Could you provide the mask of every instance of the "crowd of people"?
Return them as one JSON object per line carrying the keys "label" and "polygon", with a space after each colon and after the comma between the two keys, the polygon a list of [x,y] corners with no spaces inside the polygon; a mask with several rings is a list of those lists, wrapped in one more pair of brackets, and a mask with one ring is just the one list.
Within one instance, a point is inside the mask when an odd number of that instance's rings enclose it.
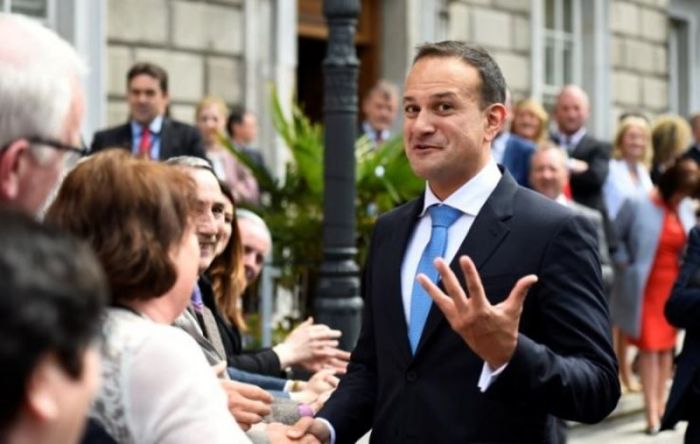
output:
{"label": "crowd of people", "polygon": [[[338,348],[341,332],[308,318],[273,348],[250,350],[241,338],[248,329],[241,298],[260,275],[273,237],[256,211],[262,196],[253,171],[267,166],[255,147],[256,115],[211,95],[197,104],[193,126],[169,118],[168,72],[153,63],[139,62],[126,72],[127,123],[96,132],[89,150],[80,143],[84,101],[81,83],[88,71],[72,47],[48,29],[21,16],[0,13],[0,155],[0,267],[4,279],[0,307],[0,368],[9,378],[0,393],[0,442],[130,443],[249,442],[351,443],[371,429],[376,442],[566,442],[566,421],[598,422],[612,412],[622,391],[642,391],[649,435],[689,419],[686,442],[700,442],[700,346],[696,324],[700,297],[700,233],[696,227],[700,192],[700,117],[663,116],[652,120],[637,112],[621,115],[612,144],[591,135],[586,126],[590,108],[586,91],[575,85],[564,86],[554,99],[551,122],[544,105],[531,98],[513,102],[500,69],[485,50],[458,42],[427,43],[419,47],[403,88],[403,132],[406,156],[415,174],[427,180],[424,195],[378,218],[365,269],[363,327],[353,354]],[[399,87],[380,80],[361,102],[365,118],[358,128],[375,151],[390,137],[399,102]],[[679,328],[687,330],[670,397],[667,393]],[[290,378],[291,368],[304,370],[304,380]]]}

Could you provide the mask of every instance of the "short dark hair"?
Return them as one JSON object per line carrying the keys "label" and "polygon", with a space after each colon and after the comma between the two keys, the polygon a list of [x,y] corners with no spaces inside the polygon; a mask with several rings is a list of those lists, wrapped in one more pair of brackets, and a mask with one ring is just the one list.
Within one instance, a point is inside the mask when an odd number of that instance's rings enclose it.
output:
{"label": "short dark hair", "polygon": [[424,58],[435,57],[453,57],[458,58],[478,71],[481,82],[480,93],[480,105],[482,110],[495,103],[505,103],[506,97],[506,83],[502,73],[498,65],[488,52],[480,46],[472,45],[459,41],[441,41],[443,42],[426,43],[417,47],[417,53],[413,60],[413,64]]}
{"label": "short dark hair", "polygon": [[46,220],[89,242],[103,266],[109,283],[113,304],[136,299],[146,300],[161,296],[173,286],[177,278],[177,270],[170,257],[171,250],[178,247],[192,221],[197,207],[196,186],[188,174],[180,169],[164,164],[131,156],[126,150],[114,149],[98,153],[88,158],[68,174],[46,216]]}
{"label": "short dark hair", "polygon": [[247,112],[243,106],[239,105],[235,105],[231,107],[231,110],[227,120],[226,128],[230,136],[233,137],[235,136],[233,126],[241,124]]}
{"label": "short dark hair", "polygon": [[94,255],[87,245],[73,237],[49,226],[42,225],[28,216],[8,209],[0,209],[0,275],[3,281],[0,290],[0,386],[0,435],[16,417],[25,398],[28,381],[39,360],[48,353],[54,355],[60,365],[70,377],[77,379],[83,373],[83,354],[99,334],[101,317],[107,298],[107,289],[102,271]]}
{"label": "short dark hair", "polygon": [[161,66],[148,62],[140,62],[133,65],[129,70],[127,74],[127,86],[134,77],[145,74],[157,80],[163,93],[168,94],[168,74]]}
{"label": "short dark hair", "polygon": [[696,163],[691,159],[686,159],[678,158],[672,165],[662,172],[658,180],[657,187],[663,201],[669,203],[675,193],[680,192],[695,197],[698,183],[698,168]]}

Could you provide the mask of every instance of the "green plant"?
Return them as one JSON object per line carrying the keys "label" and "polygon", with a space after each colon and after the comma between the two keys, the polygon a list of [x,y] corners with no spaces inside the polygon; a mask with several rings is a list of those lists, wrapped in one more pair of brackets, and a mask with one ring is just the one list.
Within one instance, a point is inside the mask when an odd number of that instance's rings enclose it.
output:
{"label": "green plant", "polygon": [[[275,178],[264,168],[259,167],[247,156],[232,145],[230,141],[222,141],[237,158],[251,169],[257,180],[263,195],[263,205],[257,210],[269,226],[273,236],[273,255],[275,264],[282,270],[281,284],[291,289],[301,281],[306,282],[306,302],[312,302],[318,268],[322,259],[323,179],[323,130],[321,125],[312,123],[295,103],[292,107],[290,119],[286,119],[278,98],[273,90],[272,96],[273,122],[276,130],[290,150],[291,160],[287,167],[283,178]],[[371,231],[377,216],[419,195],[423,189],[425,183],[414,175],[404,154],[402,140],[398,137],[388,141],[378,149],[372,149],[369,141],[363,137],[356,142],[356,208],[358,263],[363,264]]]}

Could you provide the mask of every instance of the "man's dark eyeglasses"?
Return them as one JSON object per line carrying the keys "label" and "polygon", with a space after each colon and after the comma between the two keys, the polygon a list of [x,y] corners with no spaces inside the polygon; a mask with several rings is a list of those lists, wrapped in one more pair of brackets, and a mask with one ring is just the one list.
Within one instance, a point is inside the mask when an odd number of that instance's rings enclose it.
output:
{"label": "man's dark eyeglasses", "polygon": [[[39,137],[24,137],[29,143],[43,145],[56,149],[63,151],[67,151],[71,153],[76,154],[81,157],[89,154],[89,150],[82,140],[80,147],[73,145],[64,143],[54,139],[43,138]],[[1,152],[8,148],[16,139],[3,146],[0,150]]]}

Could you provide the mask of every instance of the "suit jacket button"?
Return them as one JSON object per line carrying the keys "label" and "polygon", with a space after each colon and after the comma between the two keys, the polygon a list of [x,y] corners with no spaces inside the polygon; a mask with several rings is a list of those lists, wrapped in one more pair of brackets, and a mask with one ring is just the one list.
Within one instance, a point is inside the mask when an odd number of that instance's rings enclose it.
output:
{"label": "suit jacket button", "polygon": [[409,382],[415,382],[418,378],[418,376],[416,372],[412,371],[408,371],[406,374],[406,380]]}

